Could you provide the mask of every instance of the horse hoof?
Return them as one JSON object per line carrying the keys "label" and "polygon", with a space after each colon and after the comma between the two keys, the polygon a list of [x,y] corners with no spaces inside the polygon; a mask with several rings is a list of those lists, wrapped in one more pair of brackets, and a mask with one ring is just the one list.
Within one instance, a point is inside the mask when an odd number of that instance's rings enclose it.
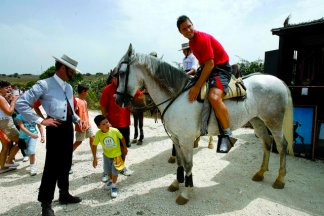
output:
{"label": "horse hoof", "polygon": [[189,200],[189,199],[182,197],[184,196],[179,195],[176,200],[176,202],[178,205],[182,205],[186,204]]}
{"label": "horse hoof", "polygon": [[171,184],[168,188],[167,190],[170,192],[174,192],[180,189],[178,188],[180,187],[177,187]]}
{"label": "horse hoof", "polygon": [[134,139],[130,142],[133,143],[137,143],[137,139]]}
{"label": "horse hoof", "polygon": [[137,145],[142,145],[143,141],[142,140],[138,140]]}
{"label": "horse hoof", "polygon": [[264,177],[264,176],[257,173],[253,176],[252,180],[255,181],[263,181]]}
{"label": "horse hoof", "polygon": [[272,187],[275,189],[283,189],[285,185],[286,184],[278,180],[277,180],[273,183]]}
{"label": "horse hoof", "polygon": [[169,160],[168,158],[168,163],[171,163],[172,164],[176,162],[176,157],[174,156],[170,156]]}

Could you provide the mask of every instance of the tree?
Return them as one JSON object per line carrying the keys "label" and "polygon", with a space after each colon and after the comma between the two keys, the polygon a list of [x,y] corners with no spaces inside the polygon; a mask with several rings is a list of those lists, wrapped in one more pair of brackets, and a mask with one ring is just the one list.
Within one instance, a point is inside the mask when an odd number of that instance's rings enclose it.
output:
{"label": "tree", "polygon": [[264,73],[264,67],[263,60],[260,59],[250,62],[238,56],[236,56],[240,58],[240,62],[238,63],[240,72],[241,72],[242,76],[257,72]]}

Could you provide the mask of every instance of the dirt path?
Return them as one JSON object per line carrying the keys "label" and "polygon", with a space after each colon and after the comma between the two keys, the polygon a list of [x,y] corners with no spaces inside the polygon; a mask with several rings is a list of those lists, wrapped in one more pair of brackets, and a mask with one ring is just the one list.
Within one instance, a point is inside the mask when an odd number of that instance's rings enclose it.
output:
{"label": "dirt path", "polygon": [[[264,181],[259,183],[254,182],[250,179],[260,166],[262,158],[262,147],[251,129],[240,129],[234,132],[239,141],[228,155],[216,154],[214,150],[207,149],[207,136],[201,139],[199,148],[194,150],[194,159],[193,178],[195,187],[191,199],[187,205],[179,206],[174,202],[179,192],[171,193],[166,190],[167,186],[175,179],[176,165],[166,163],[171,152],[171,142],[164,131],[160,120],[156,124],[153,119],[145,118],[144,123],[145,138],[142,146],[133,145],[129,150],[127,165],[135,173],[130,177],[120,176],[118,184],[120,193],[116,199],[111,199],[108,191],[104,189],[104,185],[101,181],[102,161],[100,160],[97,169],[92,168],[91,161],[91,155],[88,142],[84,142],[76,151],[73,158],[74,164],[73,169],[74,173],[70,177],[70,193],[83,197],[83,201],[76,205],[60,206],[56,200],[53,205],[56,215],[195,215],[309,215],[324,215],[324,161],[311,161],[299,158],[287,157],[287,168],[286,187],[282,190],[275,190],[271,186],[277,175],[278,165],[278,155],[271,153],[270,164],[270,170],[266,173]],[[20,215],[39,215],[41,210],[37,198],[38,188],[40,183],[45,154],[45,146],[40,143],[37,147],[38,175],[31,177],[28,170],[28,162],[22,162],[20,152],[17,156],[21,164],[16,171],[0,175],[0,192],[1,196],[0,209],[0,214],[13,216]],[[92,119],[98,112],[91,112]],[[56,189],[55,200],[59,197]],[[98,129],[94,126],[95,131]]]}

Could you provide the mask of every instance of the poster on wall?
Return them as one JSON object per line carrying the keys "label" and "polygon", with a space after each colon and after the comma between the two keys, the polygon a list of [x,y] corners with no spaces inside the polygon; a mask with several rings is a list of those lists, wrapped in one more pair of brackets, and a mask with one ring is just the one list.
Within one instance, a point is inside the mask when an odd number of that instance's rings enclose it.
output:
{"label": "poster on wall", "polygon": [[315,124],[316,120],[315,121],[316,115],[316,106],[294,106],[293,136],[294,146],[294,150],[295,156],[298,156],[308,158],[313,158],[313,153]]}

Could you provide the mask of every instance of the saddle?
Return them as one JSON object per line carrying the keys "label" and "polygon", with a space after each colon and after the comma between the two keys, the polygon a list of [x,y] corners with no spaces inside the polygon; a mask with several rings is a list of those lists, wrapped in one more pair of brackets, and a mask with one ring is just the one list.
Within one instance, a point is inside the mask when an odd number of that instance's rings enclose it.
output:
{"label": "saddle", "polygon": [[[228,85],[228,91],[223,97],[223,99],[238,98],[244,98],[246,95],[246,88],[244,85],[242,77],[237,78],[233,75],[232,74],[231,79]],[[201,86],[200,92],[197,98],[197,101],[202,102],[203,102],[207,94],[208,89],[207,86],[207,82],[205,82],[202,87]]]}

